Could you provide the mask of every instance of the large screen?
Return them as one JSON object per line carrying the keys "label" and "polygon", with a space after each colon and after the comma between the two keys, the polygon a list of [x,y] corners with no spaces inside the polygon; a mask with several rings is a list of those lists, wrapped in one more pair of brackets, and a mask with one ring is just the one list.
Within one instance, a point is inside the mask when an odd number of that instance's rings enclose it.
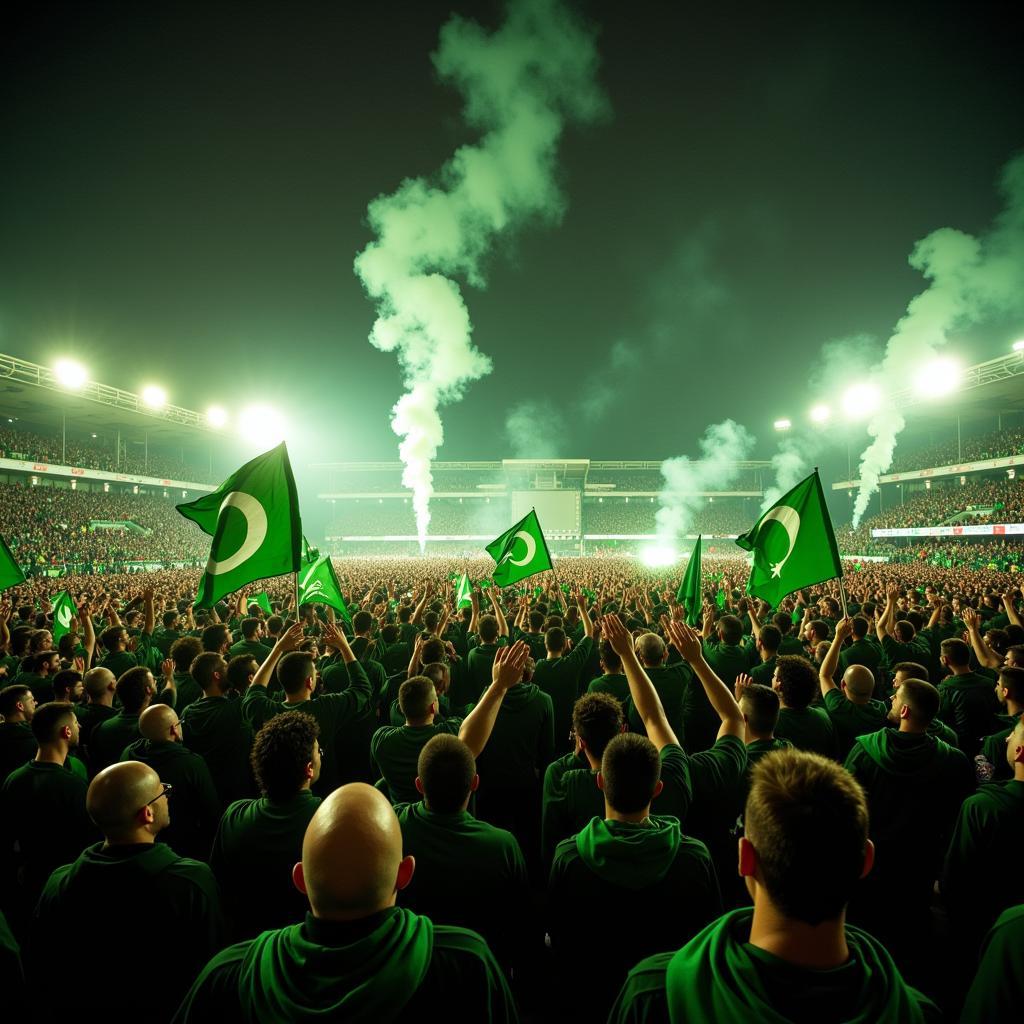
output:
{"label": "large screen", "polygon": [[512,519],[515,523],[528,514],[534,508],[546,539],[578,538],[581,530],[581,504],[579,490],[544,490],[512,491]]}

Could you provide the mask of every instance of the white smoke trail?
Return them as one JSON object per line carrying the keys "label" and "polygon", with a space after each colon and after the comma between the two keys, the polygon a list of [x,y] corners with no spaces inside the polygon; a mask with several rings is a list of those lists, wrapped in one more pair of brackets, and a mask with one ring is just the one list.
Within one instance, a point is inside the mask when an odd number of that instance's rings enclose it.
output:
{"label": "white smoke trail", "polygon": [[734,463],[748,459],[756,440],[745,428],[730,418],[720,423],[709,426],[699,442],[701,457],[698,462],[683,456],[666,460],[661,468],[665,482],[659,497],[660,506],[656,514],[656,530],[659,546],[672,549],[686,533],[706,501],[701,492],[725,488],[740,472]]}
{"label": "white smoke trail", "polygon": [[773,484],[765,491],[761,507],[762,512],[772,506],[786,493],[811,472],[810,451],[814,446],[810,440],[802,437],[787,437],[781,441],[776,452],[770,460],[775,476]]}
{"label": "white smoke trail", "polygon": [[568,121],[590,121],[604,111],[604,99],[595,81],[597,54],[591,34],[560,0],[521,0],[510,5],[505,23],[490,36],[475,23],[454,15],[442,29],[433,62],[440,77],[456,86],[464,96],[466,123],[483,133],[477,143],[460,147],[441,169],[437,183],[409,178],[392,195],[378,197],[369,205],[369,222],[378,237],[355,260],[355,270],[378,310],[370,341],[383,351],[397,352],[408,392],[395,405],[391,426],[402,439],[403,484],[413,490],[419,540],[423,548],[430,520],[429,501],[433,488],[431,465],[445,436],[439,408],[462,397],[466,385],[491,371],[491,360],[472,345],[470,316],[455,276],[479,288],[485,285],[482,264],[495,235],[533,217],[556,222],[564,206],[555,177],[555,149]]}
{"label": "white smoke trail", "polygon": [[[931,361],[952,332],[990,320],[1016,315],[1024,310],[1024,154],[1007,163],[1000,184],[1006,203],[989,234],[978,238],[952,228],[938,229],[916,244],[908,262],[930,280],[928,288],[913,299],[888,342],[885,357],[874,382],[890,393],[905,387]],[[884,401],[881,410],[868,422],[868,433],[875,439],[860,457],[860,486],[854,506],[853,527],[859,524],[881,476],[891,465],[898,435],[906,423],[900,411]]]}

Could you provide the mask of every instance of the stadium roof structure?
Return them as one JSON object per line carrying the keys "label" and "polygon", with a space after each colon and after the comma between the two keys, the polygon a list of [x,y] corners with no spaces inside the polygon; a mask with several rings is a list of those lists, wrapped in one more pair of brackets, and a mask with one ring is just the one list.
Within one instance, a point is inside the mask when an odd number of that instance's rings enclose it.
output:
{"label": "stadium roof structure", "polygon": [[139,394],[89,380],[81,388],[71,389],[60,384],[53,368],[0,353],[0,409],[6,417],[15,417],[30,423],[60,424],[61,417],[87,420],[97,428],[111,433],[136,434],[146,432],[151,440],[178,443],[186,438],[192,441],[211,441],[222,433],[209,425],[204,414],[169,404],[156,408],[148,407]]}

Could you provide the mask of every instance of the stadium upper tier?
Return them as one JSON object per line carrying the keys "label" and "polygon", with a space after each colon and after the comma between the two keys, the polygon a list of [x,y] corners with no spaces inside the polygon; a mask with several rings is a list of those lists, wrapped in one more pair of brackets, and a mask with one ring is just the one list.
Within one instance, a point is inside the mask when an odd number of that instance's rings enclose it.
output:
{"label": "stadium upper tier", "polygon": [[[56,487],[29,487],[13,484],[0,484],[0,531],[20,563],[35,566],[94,563],[106,566],[125,561],[172,561],[206,559],[209,553],[209,539],[176,511],[172,499],[140,495],[77,491]],[[90,527],[96,523],[108,524],[128,521],[137,528]]]}
{"label": "stadium upper tier", "polygon": [[179,459],[151,449],[141,455],[122,441],[118,453],[118,442],[113,438],[62,438],[59,432],[50,435],[18,428],[17,424],[6,424],[0,431],[0,456],[9,458],[127,474],[158,477],[200,483],[217,483],[210,478],[209,466],[189,465]]}
{"label": "stadium upper tier", "polygon": [[964,437],[958,442],[955,437],[947,441],[923,447],[897,448],[892,466],[887,472],[901,473],[968,462],[1007,457],[1024,454],[1024,429],[1016,428],[995,431],[976,437]]}

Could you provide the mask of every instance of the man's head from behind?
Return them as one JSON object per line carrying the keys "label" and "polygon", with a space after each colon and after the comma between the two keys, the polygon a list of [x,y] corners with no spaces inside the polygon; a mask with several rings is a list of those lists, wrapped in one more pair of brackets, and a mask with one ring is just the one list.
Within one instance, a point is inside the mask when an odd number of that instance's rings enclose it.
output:
{"label": "man's head from behind", "polygon": [[179,638],[172,643],[170,650],[170,656],[174,663],[174,669],[176,673],[188,673],[192,663],[203,651],[202,643],[198,637],[187,636]]}
{"label": "man's head from behind", "polygon": [[891,723],[906,730],[925,731],[938,713],[940,702],[939,692],[932,684],[920,679],[906,679],[901,683],[892,696],[892,704],[888,717]]}
{"label": "man's head from behind", "polygon": [[608,743],[624,729],[624,716],[620,702],[610,694],[598,693],[587,693],[574,704],[572,721],[577,743],[577,753],[586,750],[596,762],[600,763]]}
{"label": "man's head from behind", "polygon": [[96,775],[88,789],[86,803],[88,814],[110,844],[121,845],[153,841],[156,835],[171,822],[168,801],[169,788],[162,784],[155,770],[140,762],[126,761],[110,766]]}
{"label": "man's head from behind", "polygon": [[477,788],[479,781],[472,752],[467,745],[456,736],[449,734],[438,734],[430,739],[420,751],[417,767],[416,789],[423,795],[427,809],[438,814],[452,814],[465,809],[472,791]]}
{"label": "man's head from behind", "polygon": [[177,714],[170,705],[160,703],[147,707],[141,714],[139,720],[139,731],[142,737],[152,743],[172,743],[181,742],[182,738],[181,724]]}
{"label": "man's head from behind", "polygon": [[667,648],[662,638],[655,633],[647,632],[638,637],[634,644],[635,653],[643,665],[647,667],[655,667],[661,665],[666,658]]}
{"label": "man's head from behind", "polygon": [[408,885],[415,867],[414,857],[402,857],[402,835],[396,815],[386,797],[373,787],[362,783],[353,783],[334,790],[320,805],[306,830],[302,851],[302,861],[293,868],[293,880],[297,888],[307,895],[314,917],[342,921],[360,920],[393,906],[398,891]]}
{"label": "man's head from behind", "polygon": [[314,659],[309,653],[302,651],[293,651],[284,655],[279,661],[276,668],[277,678],[288,698],[293,700],[310,696],[316,685],[316,671]]}
{"label": "man's head from behind", "polygon": [[498,621],[496,617],[492,615],[486,614],[480,617],[478,624],[478,631],[480,639],[483,643],[490,644],[494,643],[498,636]]}
{"label": "man's head from behind", "polygon": [[37,708],[31,720],[31,729],[39,747],[56,747],[64,745],[69,749],[77,745],[79,733],[78,720],[69,703],[51,702],[42,705]]}
{"label": "man's head from behind", "polygon": [[856,700],[868,700],[872,695],[875,683],[873,674],[869,668],[863,665],[853,664],[848,667],[842,677],[842,687],[850,698]]}
{"label": "man's head from behind", "polygon": [[739,870],[756,905],[766,899],[784,918],[814,925],[840,917],[858,880],[868,872],[873,862],[873,847],[868,838],[868,808],[862,788],[843,767],[817,754],[787,749],[765,755],[754,768],[744,818],[745,835],[739,846]]}
{"label": "man's head from behind", "polygon": [[608,742],[601,761],[601,768],[598,774],[598,785],[604,792],[607,808],[621,815],[640,815],[649,810],[650,803],[661,791],[663,784],[660,779],[660,759],[657,748],[647,737],[628,733],[618,735]]}
{"label": "man's head from behind", "polygon": [[116,694],[121,703],[124,712],[132,714],[139,714],[150,702],[155,692],[155,682],[149,669],[144,666],[137,666],[123,673],[118,679],[116,685]]}
{"label": "man's head from behind", "polygon": [[786,655],[778,658],[772,682],[773,688],[778,692],[783,705],[789,709],[803,710],[810,704],[818,690],[818,675],[813,666],[807,659],[796,655]]}
{"label": "man's head from behind", "polygon": [[109,694],[112,699],[114,693],[116,682],[114,675],[108,668],[96,667],[86,672],[83,681],[84,692],[91,702],[100,702]]}
{"label": "man's head from behind", "polygon": [[969,668],[971,650],[968,644],[957,638],[948,638],[940,643],[940,659],[943,665],[952,671],[965,669]]}
{"label": "man's head from behind", "polygon": [[739,705],[744,717],[748,741],[756,739],[766,739],[771,738],[778,723],[780,708],[779,695],[770,687],[758,684],[745,686],[740,693]]}
{"label": "man's head from behind", "polygon": [[297,711],[278,715],[268,721],[256,735],[250,757],[254,775],[262,793],[272,801],[282,802],[291,799],[301,790],[316,782],[319,777],[321,765],[318,723],[309,715]]}
{"label": "man's head from behind", "polygon": [[438,709],[438,700],[432,680],[422,674],[410,678],[401,684],[398,694],[399,709],[409,725],[422,725],[431,722]]}

